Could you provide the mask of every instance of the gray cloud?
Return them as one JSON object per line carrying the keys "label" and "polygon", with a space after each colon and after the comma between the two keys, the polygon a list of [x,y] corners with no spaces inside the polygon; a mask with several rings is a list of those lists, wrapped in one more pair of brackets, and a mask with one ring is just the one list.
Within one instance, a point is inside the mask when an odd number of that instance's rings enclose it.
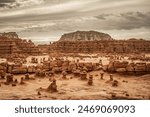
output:
{"label": "gray cloud", "polygon": [[[0,7],[5,8],[10,8],[14,6],[17,6],[18,5],[14,3],[16,3],[16,0],[0,0]],[[14,4],[15,4],[16,5],[14,5]]]}
{"label": "gray cloud", "polygon": [[106,20],[108,16],[112,15],[110,14],[102,14],[94,17],[97,17],[95,18],[102,20]]}
{"label": "gray cloud", "polygon": [[19,8],[31,6],[36,5],[43,3],[44,3],[45,0],[0,0],[0,7],[2,10],[5,9],[13,9],[11,8],[15,9],[13,8]]}
{"label": "gray cloud", "polygon": [[0,0],[0,3],[3,4],[16,2],[16,0]]}
{"label": "gray cloud", "polygon": [[150,28],[150,12],[145,13],[139,12],[129,12],[125,14],[121,14],[121,17],[126,20],[125,21],[122,26],[120,22],[120,27],[123,27],[121,28],[125,27],[126,29],[139,28],[143,27],[148,28]]}
{"label": "gray cloud", "polygon": [[[149,0],[85,0],[28,0],[0,0],[0,14],[0,32],[16,31],[18,33],[22,36],[28,38],[34,39],[43,38],[50,38],[57,37],[65,33],[78,30],[94,30],[107,32],[113,35],[118,38],[122,37],[126,37],[130,36],[137,35],[136,32],[139,32],[139,37],[145,38],[150,37],[150,33],[147,32],[150,30],[150,11],[149,4],[150,6]],[[115,33],[119,34],[116,36]]]}
{"label": "gray cloud", "polygon": [[100,21],[98,22],[101,22],[100,20],[106,20],[102,22],[104,22],[105,22],[105,24],[104,28],[107,29],[107,28],[110,29],[124,29],[128,30],[132,29],[145,27],[146,28],[150,28],[150,12],[142,13],[144,12],[126,12],[128,13],[114,14],[102,14],[94,17],[96,18]]}

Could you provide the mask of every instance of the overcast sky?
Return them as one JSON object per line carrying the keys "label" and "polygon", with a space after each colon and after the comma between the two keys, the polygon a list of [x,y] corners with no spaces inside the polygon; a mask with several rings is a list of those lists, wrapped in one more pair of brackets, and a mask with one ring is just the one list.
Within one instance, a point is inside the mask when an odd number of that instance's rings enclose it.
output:
{"label": "overcast sky", "polygon": [[78,30],[94,30],[110,34],[114,38],[118,39],[122,39],[133,38],[131,37],[150,39],[150,0],[0,0],[0,32],[18,32],[19,36],[24,38],[31,39],[36,42],[49,41],[55,41],[59,39],[62,34]]}

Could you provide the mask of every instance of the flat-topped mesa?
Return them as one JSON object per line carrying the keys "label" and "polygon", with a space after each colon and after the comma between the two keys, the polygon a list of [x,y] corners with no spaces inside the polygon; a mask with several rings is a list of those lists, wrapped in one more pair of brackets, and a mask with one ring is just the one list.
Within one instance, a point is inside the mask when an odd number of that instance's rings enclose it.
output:
{"label": "flat-topped mesa", "polygon": [[144,39],[140,38],[141,39],[133,38],[129,38],[128,41],[146,41]]}
{"label": "flat-topped mesa", "polygon": [[95,41],[98,40],[96,41],[105,40],[113,40],[113,38],[108,34],[95,31],[77,31],[75,32],[69,33],[62,35],[62,36],[59,41]]}
{"label": "flat-topped mesa", "polygon": [[[59,41],[58,41],[54,43],[49,45],[49,49],[47,50],[50,52],[55,52],[53,51],[64,53],[127,53],[125,54],[132,53],[150,53],[150,41],[142,39],[138,39],[132,38],[128,40],[117,40],[110,38],[112,37],[106,38],[107,36],[104,36],[105,38],[97,38],[100,40],[96,40],[92,39],[93,41],[85,39],[85,41],[78,41],[77,38],[74,38],[74,34],[75,35],[79,34],[76,32],[74,33],[65,34]],[[72,34],[72,38],[71,36]],[[82,39],[84,39],[83,37]],[[65,38],[66,37],[68,38]]]}

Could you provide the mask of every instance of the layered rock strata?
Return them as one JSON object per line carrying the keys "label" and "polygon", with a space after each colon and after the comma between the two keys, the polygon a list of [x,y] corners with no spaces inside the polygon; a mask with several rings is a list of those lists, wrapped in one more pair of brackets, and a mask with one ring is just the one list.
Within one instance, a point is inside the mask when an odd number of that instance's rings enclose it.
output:
{"label": "layered rock strata", "polygon": [[108,41],[102,40],[100,41],[68,41],[59,41],[49,45],[48,51],[50,52],[54,52],[54,51],[58,52],[67,53],[150,53],[150,41],[146,40],[112,40]]}
{"label": "layered rock strata", "polygon": [[30,54],[28,55],[38,54],[39,52],[38,46],[37,48],[31,40],[28,40],[30,41],[20,39],[16,33],[15,32],[11,32],[9,33],[0,33],[0,55],[4,55],[4,54],[8,55],[13,54]]}
{"label": "layered rock strata", "polygon": [[77,31],[75,32],[69,33],[62,35],[62,36],[59,41],[93,41],[98,40],[96,41],[101,40],[113,40],[111,36],[108,34],[95,31]]}

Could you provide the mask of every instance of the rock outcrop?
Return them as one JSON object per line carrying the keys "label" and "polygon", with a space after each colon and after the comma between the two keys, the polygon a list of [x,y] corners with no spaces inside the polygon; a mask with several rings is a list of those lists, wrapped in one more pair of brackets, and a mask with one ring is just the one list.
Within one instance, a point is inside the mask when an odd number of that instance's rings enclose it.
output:
{"label": "rock outcrop", "polygon": [[27,40],[20,39],[16,33],[15,32],[11,32],[9,33],[0,33],[0,55],[7,55],[14,54],[12,55],[17,54],[27,54],[31,55],[38,54],[39,52],[38,46],[37,48],[31,40],[27,41]]}
{"label": "rock outcrop", "polygon": [[121,61],[123,62],[117,61],[111,61],[107,66],[107,70],[105,71],[110,72],[115,73],[113,72],[124,74],[138,74],[136,75],[145,74],[149,74],[150,72],[149,66],[150,64],[145,62],[131,63],[130,63],[126,61]]}
{"label": "rock outcrop", "polygon": [[9,32],[7,33],[3,32],[5,33],[0,33],[0,36],[5,37],[11,39],[19,39],[19,38],[16,32]]}
{"label": "rock outcrop", "polygon": [[119,40],[111,39],[113,38],[109,35],[104,33],[93,31],[78,31],[74,32],[62,35],[62,36],[59,41],[54,42],[49,44],[50,45],[39,45],[38,47],[44,52],[50,53],[54,52],[65,53],[150,53],[150,41],[142,39],[135,39],[135,38],[124,40]]}
{"label": "rock outcrop", "polygon": [[65,53],[126,53],[124,54],[131,53],[150,53],[150,42],[149,40],[130,38],[132,39],[122,40],[118,40],[112,39],[110,35],[107,34],[94,31],[77,31],[75,32],[66,34],[62,35],[62,36],[59,41],[54,42],[46,45],[40,45],[38,46],[43,53],[50,53],[54,52]]}
{"label": "rock outcrop", "polygon": [[138,40],[134,41],[124,40],[111,40],[109,41],[105,40],[101,40],[99,41],[60,41],[54,42],[54,43],[49,45],[49,52],[54,52],[71,53],[150,53],[150,41],[146,40]]}
{"label": "rock outcrop", "polygon": [[74,32],[62,35],[62,36],[59,41],[93,41],[98,40],[96,41],[101,40],[113,40],[111,36],[105,33],[98,32],[94,31],[78,31]]}

